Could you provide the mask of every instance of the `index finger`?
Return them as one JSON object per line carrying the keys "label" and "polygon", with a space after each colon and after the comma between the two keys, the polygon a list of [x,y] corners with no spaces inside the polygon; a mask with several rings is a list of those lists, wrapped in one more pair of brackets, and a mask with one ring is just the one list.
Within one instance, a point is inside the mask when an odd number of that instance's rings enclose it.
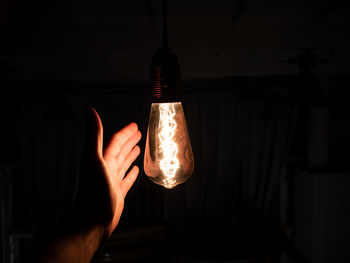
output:
{"label": "index finger", "polygon": [[131,137],[138,131],[138,127],[136,123],[130,123],[119,131],[115,133],[112,137],[105,150],[104,155],[105,158],[116,157],[124,143],[128,141],[130,137]]}

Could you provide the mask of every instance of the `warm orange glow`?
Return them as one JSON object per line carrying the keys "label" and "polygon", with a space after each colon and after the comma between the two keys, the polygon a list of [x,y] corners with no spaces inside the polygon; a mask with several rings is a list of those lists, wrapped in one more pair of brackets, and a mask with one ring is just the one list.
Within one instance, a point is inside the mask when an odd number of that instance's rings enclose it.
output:
{"label": "warm orange glow", "polygon": [[144,170],[150,180],[169,189],[173,188],[187,180],[192,174],[194,166],[194,159],[186,122],[181,102],[173,102],[169,103],[152,103],[146,140],[144,160]]}

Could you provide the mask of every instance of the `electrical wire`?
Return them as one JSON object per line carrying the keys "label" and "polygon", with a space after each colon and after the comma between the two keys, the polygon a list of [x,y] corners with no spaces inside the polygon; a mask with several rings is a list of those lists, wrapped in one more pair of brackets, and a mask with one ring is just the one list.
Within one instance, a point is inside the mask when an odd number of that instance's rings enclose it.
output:
{"label": "electrical wire", "polygon": [[168,47],[168,40],[167,23],[167,0],[162,0],[162,41],[163,47]]}

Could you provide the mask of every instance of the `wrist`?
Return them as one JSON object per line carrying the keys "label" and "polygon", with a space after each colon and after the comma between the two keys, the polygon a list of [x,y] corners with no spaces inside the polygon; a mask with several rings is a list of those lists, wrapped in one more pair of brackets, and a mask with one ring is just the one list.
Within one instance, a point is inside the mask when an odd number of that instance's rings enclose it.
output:
{"label": "wrist", "polygon": [[86,238],[91,242],[87,243],[90,245],[89,249],[95,249],[95,251],[97,250],[104,238],[105,232],[105,227],[102,225],[101,224],[97,225],[91,226],[91,228],[86,230],[85,231]]}
{"label": "wrist", "polygon": [[78,262],[90,262],[93,256],[99,247],[103,239],[105,229],[103,225],[94,225],[82,230],[77,230],[68,234],[64,234],[49,244],[47,248],[40,256],[38,261],[42,263],[71,262],[77,262],[78,257],[81,260]]}

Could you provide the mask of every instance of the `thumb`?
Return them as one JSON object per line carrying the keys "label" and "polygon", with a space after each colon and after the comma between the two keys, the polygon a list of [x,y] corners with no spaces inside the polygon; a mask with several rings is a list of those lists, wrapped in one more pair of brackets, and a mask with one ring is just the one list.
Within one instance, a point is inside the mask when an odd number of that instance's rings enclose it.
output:
{"label": "thumb", "polygon": [[83,156],[86,157],[102,157],[103,139],[103,129],[102,122],[98,114],[94,108],[90,106],[89,107],[86,111],[86,122],[85,141],[83,151]]}

